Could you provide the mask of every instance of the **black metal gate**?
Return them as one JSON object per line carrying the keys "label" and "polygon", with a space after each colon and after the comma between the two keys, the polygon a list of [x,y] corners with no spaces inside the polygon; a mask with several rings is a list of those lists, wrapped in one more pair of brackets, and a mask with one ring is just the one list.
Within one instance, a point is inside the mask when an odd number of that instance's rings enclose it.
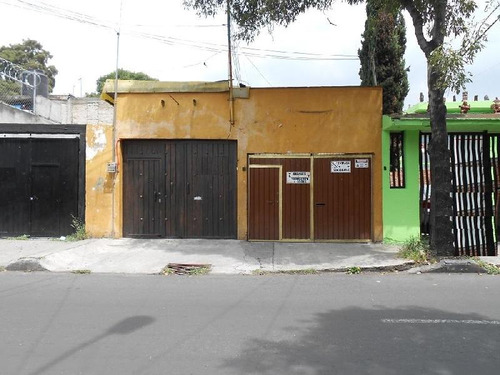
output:
{"label": "black metal gate", "polygon": [[124,167],[123,236],[134,237],[206,238],[236,238],[236,141],[205,140],[125,140],[123,144]]}
{"label": "black metal gate", "polygon": [[80,160],[79,149],[80,141],[77,135],[68,135],[4,134],[0,139],[0,235],[16,236],[25,234],[35,236],[58,236],[71,234],[74,230],[71,226],[72,217],[78,217],[79,195],[79,164]]}
{"label": "black metal gate", "polygon": [[[483,133],[450,133],[448,143],[450,151],[452,172],[453,216],[456,255],[480,256],[491,255],[497,255],[497,246],[500,221],[498,215],[499,193],[499,163],[498,159],[499,147],[499,135]],[[430,134],[421,133],[420,163],[421,229],[422,234],[430,234],[429,221],[431,208],[430,203],[431,186],[430,161],[428,150]]]}

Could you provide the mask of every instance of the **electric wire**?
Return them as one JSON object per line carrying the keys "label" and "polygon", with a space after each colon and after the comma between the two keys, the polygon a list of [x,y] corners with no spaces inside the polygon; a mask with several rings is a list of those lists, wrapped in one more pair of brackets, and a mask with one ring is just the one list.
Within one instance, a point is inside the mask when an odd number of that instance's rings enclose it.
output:
{"label": "electric wire", "polygon": [[[340,54],[326,54],[295,51],[284,51],[251,47],[239,47],[239,54],[248,57],[265,58],[286,60],[309,61],[354,61],[359,59],[358,55]],[[1,3],[69,20],[93,26],[111,30],[115,30],[115,27],[103,21],[82,13],[73,11],[48,4],[41,1],[36,3],[23,0],[15,0],[16,4],[10,1],[0,0]],[[227,52],[227,46],[220,44],[196,41],[166,36],[129,29],[124,27],[122,33],[135,37],[153,40],[168,45],[189,47],[204,50],[211,52]],[[198,28],[204,25],[196,25]]]}

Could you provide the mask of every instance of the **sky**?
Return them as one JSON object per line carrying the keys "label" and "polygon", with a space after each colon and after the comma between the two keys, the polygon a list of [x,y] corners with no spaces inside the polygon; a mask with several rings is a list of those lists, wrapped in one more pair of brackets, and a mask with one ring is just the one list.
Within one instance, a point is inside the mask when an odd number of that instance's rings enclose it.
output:
{"label": "sky", "polygon": [[[53,93],[79,96],[95,91],[97,78],[115,70],[118,59],[119,68],[143,72],[162,81],[215,81],[228,79],[227,33],[225,14],[211,18],[198,17],[193,10],[185,10],[181,0],[92,0],[78,1],[56,0],[0,0],[0,46],[19,43],[24,39],[36,39],[54,56],[50,61],[59,71]],[[357,52],[360,47],[366,14],[364,5],[351,6],[339,1],[328,11],[308,11],[287,28],[276,26],[273,30],[263,29],[252,44],[234,42],[234,77],[240,82],[253,87],[330,86],[356,86],[360,84]],[[477,94],[481,100],[487,94],[491,99],[500,95],[500,23],[490,30],[488,42],[469,69],[473,75],[473,82],[467,86],[470,98]],[[407,17],[407,47],[405,61],[409,69],[410,92],[405,102],[405,108],[419,101],[419,92],[426,94],[426,64],[424,56],[417,44],[410,18]],[[120,34],[119,51],[117,55],[117,30]],[[485,0],[478,0],[481,7]]]}

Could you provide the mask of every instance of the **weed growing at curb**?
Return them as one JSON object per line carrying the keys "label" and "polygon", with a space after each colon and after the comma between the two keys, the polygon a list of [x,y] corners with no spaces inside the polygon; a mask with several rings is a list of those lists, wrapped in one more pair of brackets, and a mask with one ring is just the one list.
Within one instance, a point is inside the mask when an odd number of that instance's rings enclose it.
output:
{"label": "weed growing at curb", "polygon": [[360,274],[361,272],[361,268],[357,266],[352,266],[354,267],[349,267],[346,272],[346,274],[352,275],[356,274]]}
{"label": "weed growing at curb", "polygon": [[430,260],[430,254],[429,247],[428,243],[424,240],[415,236],[413,236],[406,240],[398,251],[398,257],[412,260],[416,263],[428,263]]}
{"label": "weed growing at curb", "polygon": [[492,275],[500,275],[500,267],[497,266],[483,261],[477,258],[473,258],[474,260],[478,265],[479,266],[486,270],[487,274]]}
{"label": "weed growing at curb", "polygon": [[77,241],[84,240],[88,238],[88,235],[86,231],[85,224],[81,219],[76,217],[72,215],[72,221],[71,226],[75,231],[74,233],[67,236],[66,239],[68,241]]}
{"label": "weed growing at curb", "polygon": [[13,237],[7,237],[8,240],[29,240],[30,238],[30,236],[26,234],[24,234],[19,236]]}
{"label": "weed growing at curb", "polygon": [[90,270],[86,269],[82,269],[80,270],[76,270],[70,271],[74,274],[90,274],[91,272]]}
{"label": "weed growing at curb", "polygon": [[4,266],[0,266],[0,272],[5,272],[6,270]]}
{"label": "weed growing at curb", "polygon": [[210,267],[200,267],[198,268],[193,268],[192,270],[188,271],[188,275],[196,276],[197,275],[205,275],[209,273],[210,271]]}

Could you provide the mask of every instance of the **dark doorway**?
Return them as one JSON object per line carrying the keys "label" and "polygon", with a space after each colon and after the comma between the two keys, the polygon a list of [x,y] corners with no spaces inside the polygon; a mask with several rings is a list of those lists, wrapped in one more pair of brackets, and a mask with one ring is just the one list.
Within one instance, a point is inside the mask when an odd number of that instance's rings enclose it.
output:
{"label": "dark doorway", "polygon": [[124,236],[131,237],[207,238],[236,238],[236,141],[202,140],[128,140],[123,142],[124,168],[124,225],[123,230]]}
{"label": "dark doorway", "polygon": [[0,139],[0,234],[12,236],[25,234],[35,236],[58,236],[71,234],[74,230],[71,226],[73,217],[78,217],[79,199],[80,141],[78,135],[62,135],[10,134]]}

